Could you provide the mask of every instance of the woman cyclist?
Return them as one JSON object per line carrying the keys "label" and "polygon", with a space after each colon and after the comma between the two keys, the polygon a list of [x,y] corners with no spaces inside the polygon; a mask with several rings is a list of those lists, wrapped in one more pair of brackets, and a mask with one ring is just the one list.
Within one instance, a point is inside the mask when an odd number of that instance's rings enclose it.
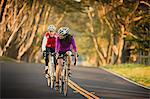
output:
{"label": "woman cyclist", "polygon": [[55,52],[56,39],[55,34],[56,34],[55,30],[56,32],[56,27],[53,25],[49,25],[48,28],[48,32],[46,32],[43,38],[42,45],[42,49],[43,55],[45,59],[45,74],[47,74],[48,70],[48,66],[49,58],[48,60],[49,52],[53,53],[54,52]]}
{"label": "woman cyclist", "polygon": [[56,53],[58,53],[58,57],[57,62],[58,64],[56,68],[56,86],[55,84],[56,90],[58,90],[59,84],[59,76],[62,70],[63,61],[62,57],[60,57],[63,53],[63,55],[66,54],[68,55],[68,61],[69,67],[68,67],[69,69],[68,70],[70,71],[70,66],[71,62],[72,58],[71,60],[72,48],[74,51],[75,58],[77,61],[77,50],[75,40],[73,36],[69,34],[69,28],[67,27],[61,27],[58,31],[58,37],[56,41]]}

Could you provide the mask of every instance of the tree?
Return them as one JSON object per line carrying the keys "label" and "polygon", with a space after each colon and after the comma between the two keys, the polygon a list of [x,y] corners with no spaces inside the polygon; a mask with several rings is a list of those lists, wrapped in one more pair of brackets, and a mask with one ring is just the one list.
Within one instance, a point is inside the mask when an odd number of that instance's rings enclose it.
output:
{"label": "tree", "polygon": [[[26,60],[31,62],[37,60],[39,55],[41,51],[41,43],[44,33],[48,30],[46,28],[49,24],[53,24],[57,26],[58,29],[61,26],[67,26],[71,28],[71,33],[76,36],[78,48],[81,53],[83,58],[86,59],[91,60],[100,65],[114,64],[122,62],[122,58],[124,47],[125,49],[126,40],[132,38],[140,47],[144,48],[148,48],[149,43],[148,36],[144,36],[149,34],[149,16],[148,12],[149,4],[148,0],[116,0],[83,0],[79,1],[73,0],[45,0],[41,1],[31,0],[27,1],[15,0],[2,0],[0,4],[0,31],[1,35],[0,44],[0,56],[4,55],[13,57],[19,60]],[[80,43],[82,37],[84,44]],[[142,44],[144,41],[144,45]]]}

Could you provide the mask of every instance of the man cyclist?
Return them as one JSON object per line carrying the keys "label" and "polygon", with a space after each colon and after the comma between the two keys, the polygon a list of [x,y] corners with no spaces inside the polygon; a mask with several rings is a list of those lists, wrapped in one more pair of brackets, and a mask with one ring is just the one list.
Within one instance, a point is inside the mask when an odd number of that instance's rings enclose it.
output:
{"label": "man cyclist", "polygon": [[62,70],[63,61],[62,57],[58,57],[61,56],[63,53],[63,55],[66,54],[68,55],[68,61],[69,67],[68,67],[69,69],[68,70],[70,71],[70,66],[71,62],[72,58],[71,60],[72,48],[74,51],[75,58],[77,61],[77,49],[74,37],[70,34],[69,33],[69,28],[67,27],[61,27],[58,31],[58,37],[56,41],[56,49],[55,49],[58,56],[57,62],[58,64],[56,68],[56,86],[55,84],[56,90],[58,90],[59,84],[59,77]]}
{"label": "man cyclist", "polygon": [[56,35],[55,37],[56,32],[54,31],[56,31],[56,27],[53,25],[49,25],[48,28],[48,32],[46,32],[43,38],[42,45],[42,49],[43,55],[45,59],[45,74],[47,74],[48,70],[48,66],[49,58],[48,60],[49,52],[54,53],[55,51],[56,39]]}

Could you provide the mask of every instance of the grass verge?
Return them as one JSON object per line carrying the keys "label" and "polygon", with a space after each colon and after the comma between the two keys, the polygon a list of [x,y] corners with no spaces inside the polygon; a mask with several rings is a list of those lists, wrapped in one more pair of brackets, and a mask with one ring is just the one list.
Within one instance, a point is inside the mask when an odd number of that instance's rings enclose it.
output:
{"label": "grass verge", "polygon": [[3,61],[12,62],[16,62],[16,60],[15,59],[4,56],[0,56],[0,60]]}
{"label": "grass verge", "polygon": [[104,66],[104,68],[116,73],[129,79],[142,85],[146,86],[150,88],[150,66],[147,66],[139,64],[121,64],[119,65],[114,65],[108,66]]}

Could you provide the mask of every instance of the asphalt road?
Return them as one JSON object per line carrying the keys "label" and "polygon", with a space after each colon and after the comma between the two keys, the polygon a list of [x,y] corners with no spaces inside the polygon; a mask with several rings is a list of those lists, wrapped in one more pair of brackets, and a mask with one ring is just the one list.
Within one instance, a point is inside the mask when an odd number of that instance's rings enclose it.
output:
{"label": "asphalt road", "polygon": [[54,90],[51,90],[48,86],[47,88],[47,83],[43,73],[43,65],[39,64],[35,64],[23,63],[25,64],[20,63],[4,62],[0,61],[1,77],[1,98],[3,99],[12,98],[16,99],[17,98],[22,99],[26,98],[31,99],[67,99],[75,99],[79,98],[84,99],[84,97],[78,93],[75,93],[70,87],[69,89],[68,96],[66,97],[58,93]]}
{"label": "asphalt road", "polygon": [[149,89],[138,86],[117,76],[102,69],[98,68],[90,68],[81,67],[77,68],[73,68],[73,72],[72,79],[74,82],[78,84],[83,88],[90,92],[94,93],[102,99],[150,99],[150,91]]}
{"label": "asphalt road", "polygon": [[[63,96],[48,87],[47,86],[46,80],[43,74],[43,69],[44,69],[42,64],[26,63],[22,63],[6,62],[0,61],[1,79],[0,83],[1,87],[1,98],[4,99],[8,98],[12,98],[16,99],[17,98],[21,98],[50,99],[65,99],[63,98],[72,99],[84,99],[84,97],[78,93],[74,92],[74,90],[70,88],[69,91],[67,98]],[[149,94],[150,96],[150,90],[136,85],[129,82],[125,80],[110,73],[109,73],[102,69],[81,67],[77,66],[77,67],[72,68],[72,75],[71,80],[78,84],[80,86],[88,91],[93,93],[100,97],[102,99],[150,99]]]}

